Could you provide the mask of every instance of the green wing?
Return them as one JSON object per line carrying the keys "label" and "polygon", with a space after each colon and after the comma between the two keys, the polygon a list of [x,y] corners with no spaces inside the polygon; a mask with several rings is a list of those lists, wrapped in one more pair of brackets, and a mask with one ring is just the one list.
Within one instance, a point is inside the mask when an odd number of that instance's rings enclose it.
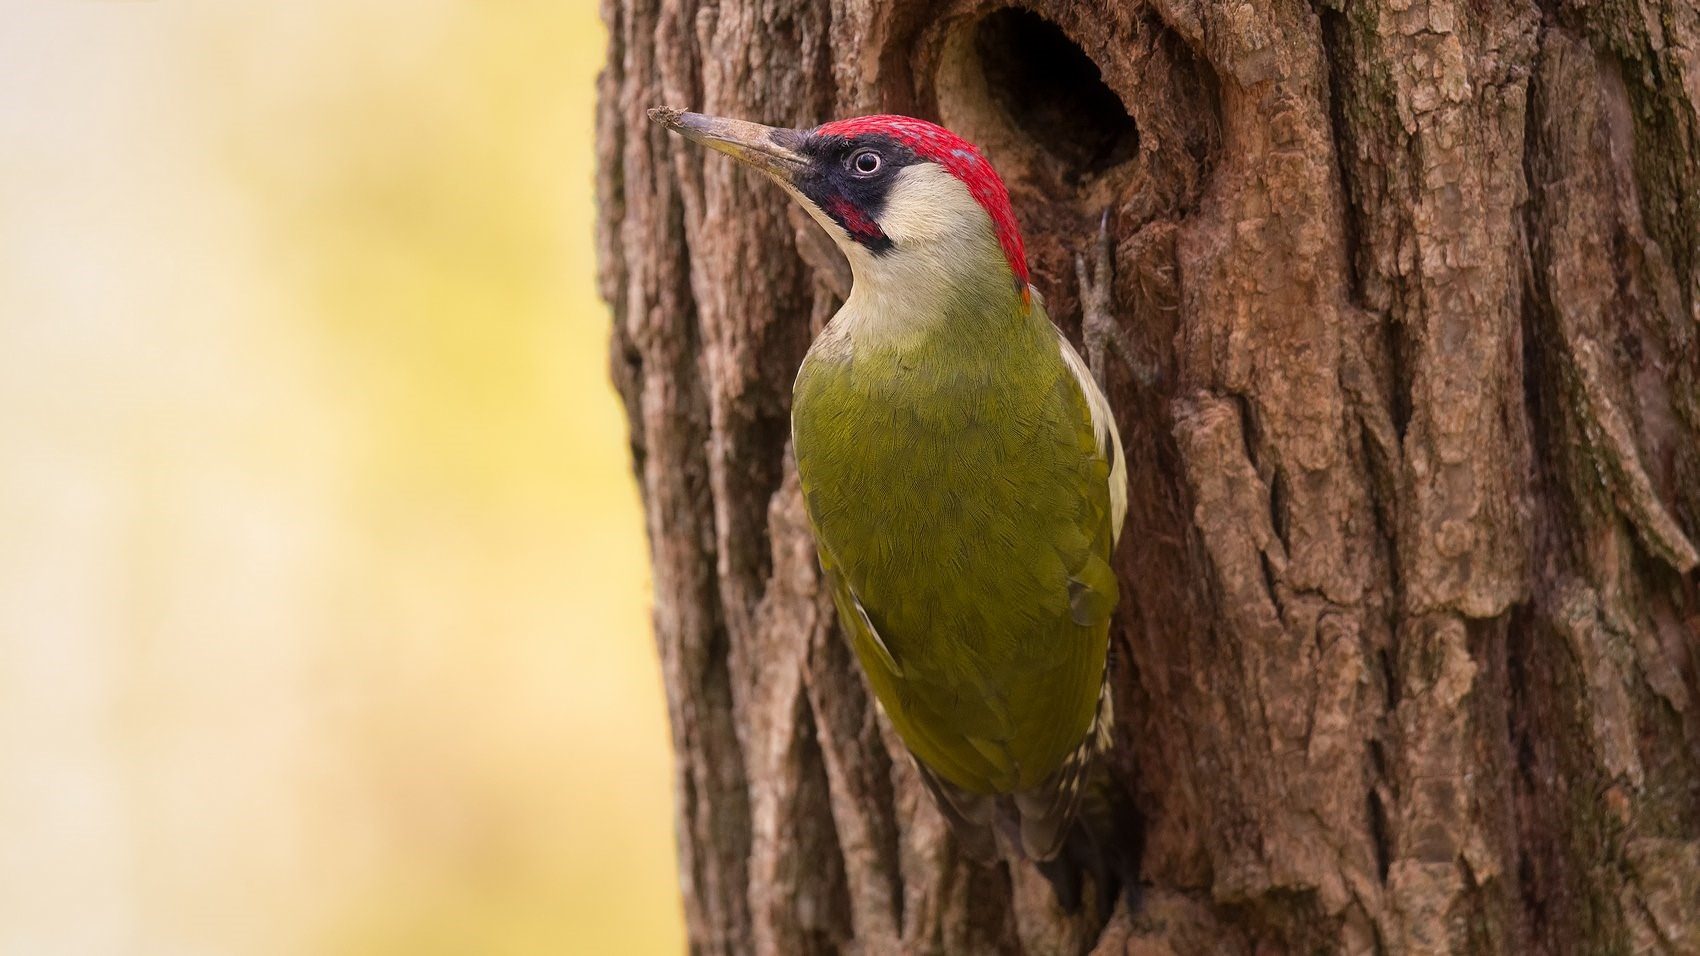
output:
{"label": "green wing", "polygon": [[1109,619],[1117,600],[1117,583],[1108,561],[1121,516],[1111,477],[1121,480],[1113,422],[1083,366],[1041,313],[1010,343],[975,341],[973,355],[941,355],[938,369],[862,351],[853,362],[812,354],[797,382],[793,421],[799,473],[834,603],[874,692],[957,823],[981,824],[988,815],[982,796],[1016,795],[1030,856],[1049,856],[1073,812],[1073,784],[1088,761],[1101,696]]}

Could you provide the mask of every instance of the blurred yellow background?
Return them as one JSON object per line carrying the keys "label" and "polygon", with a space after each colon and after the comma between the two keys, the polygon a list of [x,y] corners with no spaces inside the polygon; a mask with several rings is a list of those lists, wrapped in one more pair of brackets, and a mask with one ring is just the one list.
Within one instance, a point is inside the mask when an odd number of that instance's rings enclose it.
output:
{"label": "blurred yellow background", "polygon": [[682,948],[664,709],[648,621],[646,554],[621,413],[606,376],[607,311],[593,289],[592,86],[605,46],[595,4],[422,0],[302,0],[291,2],[0,0],[0,954],[484,954],[677,952]]}

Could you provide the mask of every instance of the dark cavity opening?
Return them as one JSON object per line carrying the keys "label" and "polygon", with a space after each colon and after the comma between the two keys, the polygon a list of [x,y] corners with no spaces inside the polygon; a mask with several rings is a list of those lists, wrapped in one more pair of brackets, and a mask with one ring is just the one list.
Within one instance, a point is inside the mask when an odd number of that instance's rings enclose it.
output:
{"label": "dark cavity opening", "polygon": [[1005,112],[1011,123],[1053,157],[1067,164],[1074,174],[1097,174],[1134,157],[1138,148],[1137,127],[1116,93],[1104,83],[1098,66],[1056,24],[1027,9],[1005,8],[986,16],[976,27],[975,48],[992,100]]}

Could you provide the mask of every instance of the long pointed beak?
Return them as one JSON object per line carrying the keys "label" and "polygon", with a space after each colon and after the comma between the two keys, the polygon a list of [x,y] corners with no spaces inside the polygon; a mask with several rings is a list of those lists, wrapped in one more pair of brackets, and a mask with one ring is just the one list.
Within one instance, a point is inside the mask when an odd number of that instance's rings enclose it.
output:
{"label": "long pointed beak", "polygon": [[799,130],[771,127],[733,119],[716,117],[665,107],[648,109],[648,118],[708,148],[722,152],[745,164],[788,182],[794,181],[797,174],[809,161],[800,151],[805,134]]}

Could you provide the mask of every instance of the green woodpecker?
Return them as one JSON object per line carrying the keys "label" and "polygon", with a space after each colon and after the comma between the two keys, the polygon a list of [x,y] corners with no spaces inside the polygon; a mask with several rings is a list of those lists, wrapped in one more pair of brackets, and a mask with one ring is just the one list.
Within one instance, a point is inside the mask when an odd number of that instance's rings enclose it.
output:
{"label": "green woodpecker", "polygon": [[[1088,366],[1052,323],[1030,279],[1024,249],[1004,183],[975,147],[937,124],[898,115],[867,116],[796,130],[656,108],[651,119],[770,176],[827,231],[848,259],[854,282],[846,301],[809,350],[794,383],[792,440],[805,505],[837,612],[871,687],[970,854],[993,859],[998,833],[1033,861],[1056,858],[1077,814],[1085,778],[1112,725],[1105,674],[1109,622],[1119,594],[1110,559],[1127,507],[1123,452],[1110,407]],[[1082,296],[1107,301],[1101,289]]]}

